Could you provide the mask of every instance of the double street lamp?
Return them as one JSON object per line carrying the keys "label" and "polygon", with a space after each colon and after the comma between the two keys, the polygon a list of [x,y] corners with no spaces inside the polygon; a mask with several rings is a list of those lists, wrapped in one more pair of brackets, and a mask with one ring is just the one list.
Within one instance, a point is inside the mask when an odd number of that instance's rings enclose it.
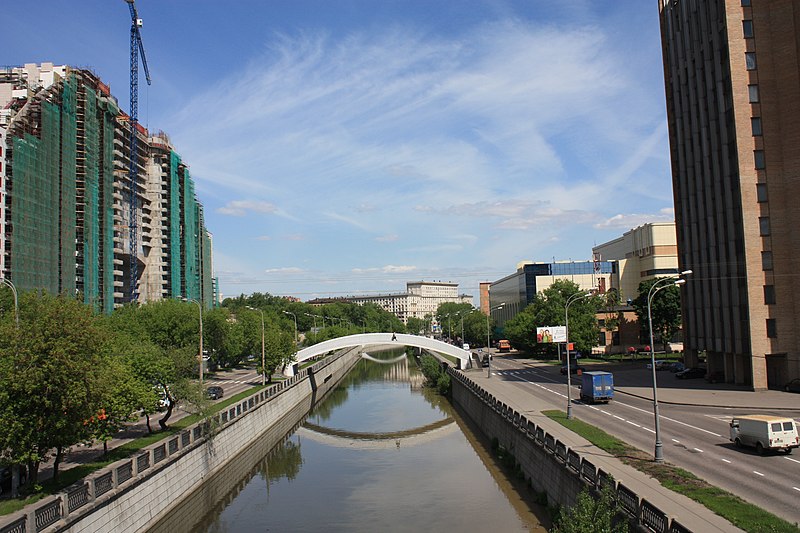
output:
{"label": "double street lamp", "polygon": [[663,449],[660,432],[660,427],[659,410],[657,396],[657,392],[656,369],[654,351],[654,340],[652,320],[652,302],[656,294],[661,290],[671,286],[681,286],[687,282],[679,277],[692,274],[692,270],[684,270],[679,275],[664,277],[659,279],[649,288],[647,299],[648,320],[649,326],[651,365],[652,377],[654,420],[655,426],[655,440],[654,461],[658,463],[663,462]]}
{"label": "double street lamp", "polygon": [[491,312],[494,310],[499,310],[503,308],[506,302],[503,302],[497,306],[490,308],[487,314],[487,353],[488,363],[487,378],[491,378],[491,359],[490,336],[490,324]]}
{"label": "double street lamp", "polygon": [[587,291],[582,291],[572,295],[566,300],[565,307],[565,329],[566,361],[567,387],[567,419],[572,419],[571,387],[571,369],[570,364],[569,331],[568,309],[571,304],[577,301],[591,296],[591,293]]}
{"label": "double street lamp", "polygon": [[264,313],[262,309],[257,309],[250,306],[245,306],[249,309],[255,311],[259,311],[261,315],[261,324],[262,328],[261,343],[261,354],[262,386],[266,384],[265,352],[265,328]]}

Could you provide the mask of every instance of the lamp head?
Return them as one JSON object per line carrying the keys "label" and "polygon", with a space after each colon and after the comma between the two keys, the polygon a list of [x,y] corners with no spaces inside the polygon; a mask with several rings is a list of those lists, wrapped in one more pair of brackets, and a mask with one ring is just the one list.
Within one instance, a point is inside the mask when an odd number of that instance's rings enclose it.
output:
{"label": "lamp head", "polygon": [[693,274],[693,271],[691,269],[687,269],[687,270],[681,272],[680,275],[684,276],[685,275],[689,275]]}

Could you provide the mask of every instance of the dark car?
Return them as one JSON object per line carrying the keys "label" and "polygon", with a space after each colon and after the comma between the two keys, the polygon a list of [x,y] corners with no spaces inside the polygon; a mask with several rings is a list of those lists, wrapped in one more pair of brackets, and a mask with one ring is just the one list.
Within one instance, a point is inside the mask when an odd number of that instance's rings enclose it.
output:
{"label": "dark car", "polygon": [[675,374],[678,379],[687,379],[700,378],[706,376],[706,369],[697,367],[693,367],[691,368],[687,368]]}
{"label": "dark car", "polygon": [[488,354],[484,354],[481,361],[482,367],[489,367],[490,365],[490,355]]}
{"label": "dark car", "polygon": [[800,378],[795,378],[787,383],[783,389],[787,392],[800,393]]}
{"label": "dark car", "polygon": [[[12,466],[0,466],[0,495],[6,494],[10,492],[12,483]],[[20,478],[19,480],[20,486],[26,482],[26,469],[24,466],[20,466]]]}
{"label": "dark car", "polygon": [[223,388],[219,386],[210,386],[207,390],[207,395],[209,399],[216,400],[222,398],[224,394]]}
{"label": "dark car", "polygon": [[[582,374],[585,370],[585,368],[575,363],[571,363],[569,369],[571,374]],[[561,375],[567,375],[567,365],[563,365],[560,370]]]}
{"label": "dark car", "polygon": [[685,365],[681,362],[673,362],[670,366],[669,370],[673,373],[676,373],[682,371],[686,369]]}

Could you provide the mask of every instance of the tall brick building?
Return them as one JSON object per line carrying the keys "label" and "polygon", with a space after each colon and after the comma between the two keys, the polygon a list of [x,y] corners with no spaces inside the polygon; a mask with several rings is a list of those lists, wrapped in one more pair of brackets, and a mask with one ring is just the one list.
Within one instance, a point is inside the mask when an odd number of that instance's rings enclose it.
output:
{"label": "tall brick building", "polygon": [[796,282],[800,243],[800,122],[800,3],[796,0],[659,0],[679,261],[681,268],[695,271],[683,291],[685,348],[690,363],[705,351],[710,372],[723,372],[727,381],[751,386],[754,390],[783,387],[790,379],[800,377],[800,283]]}

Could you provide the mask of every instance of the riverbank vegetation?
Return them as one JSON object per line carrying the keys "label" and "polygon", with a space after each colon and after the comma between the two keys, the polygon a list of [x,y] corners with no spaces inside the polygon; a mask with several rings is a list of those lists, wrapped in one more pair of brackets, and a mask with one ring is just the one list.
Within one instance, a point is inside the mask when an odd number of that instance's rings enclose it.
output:
{"label": "riverbank vegetation", "polygon": [[420,367],[428,385],[436,388],[439,393],[446,396],[450,394],[451,382],[450,377],[439,361],[429,354],[423,354],[420,358]]}

